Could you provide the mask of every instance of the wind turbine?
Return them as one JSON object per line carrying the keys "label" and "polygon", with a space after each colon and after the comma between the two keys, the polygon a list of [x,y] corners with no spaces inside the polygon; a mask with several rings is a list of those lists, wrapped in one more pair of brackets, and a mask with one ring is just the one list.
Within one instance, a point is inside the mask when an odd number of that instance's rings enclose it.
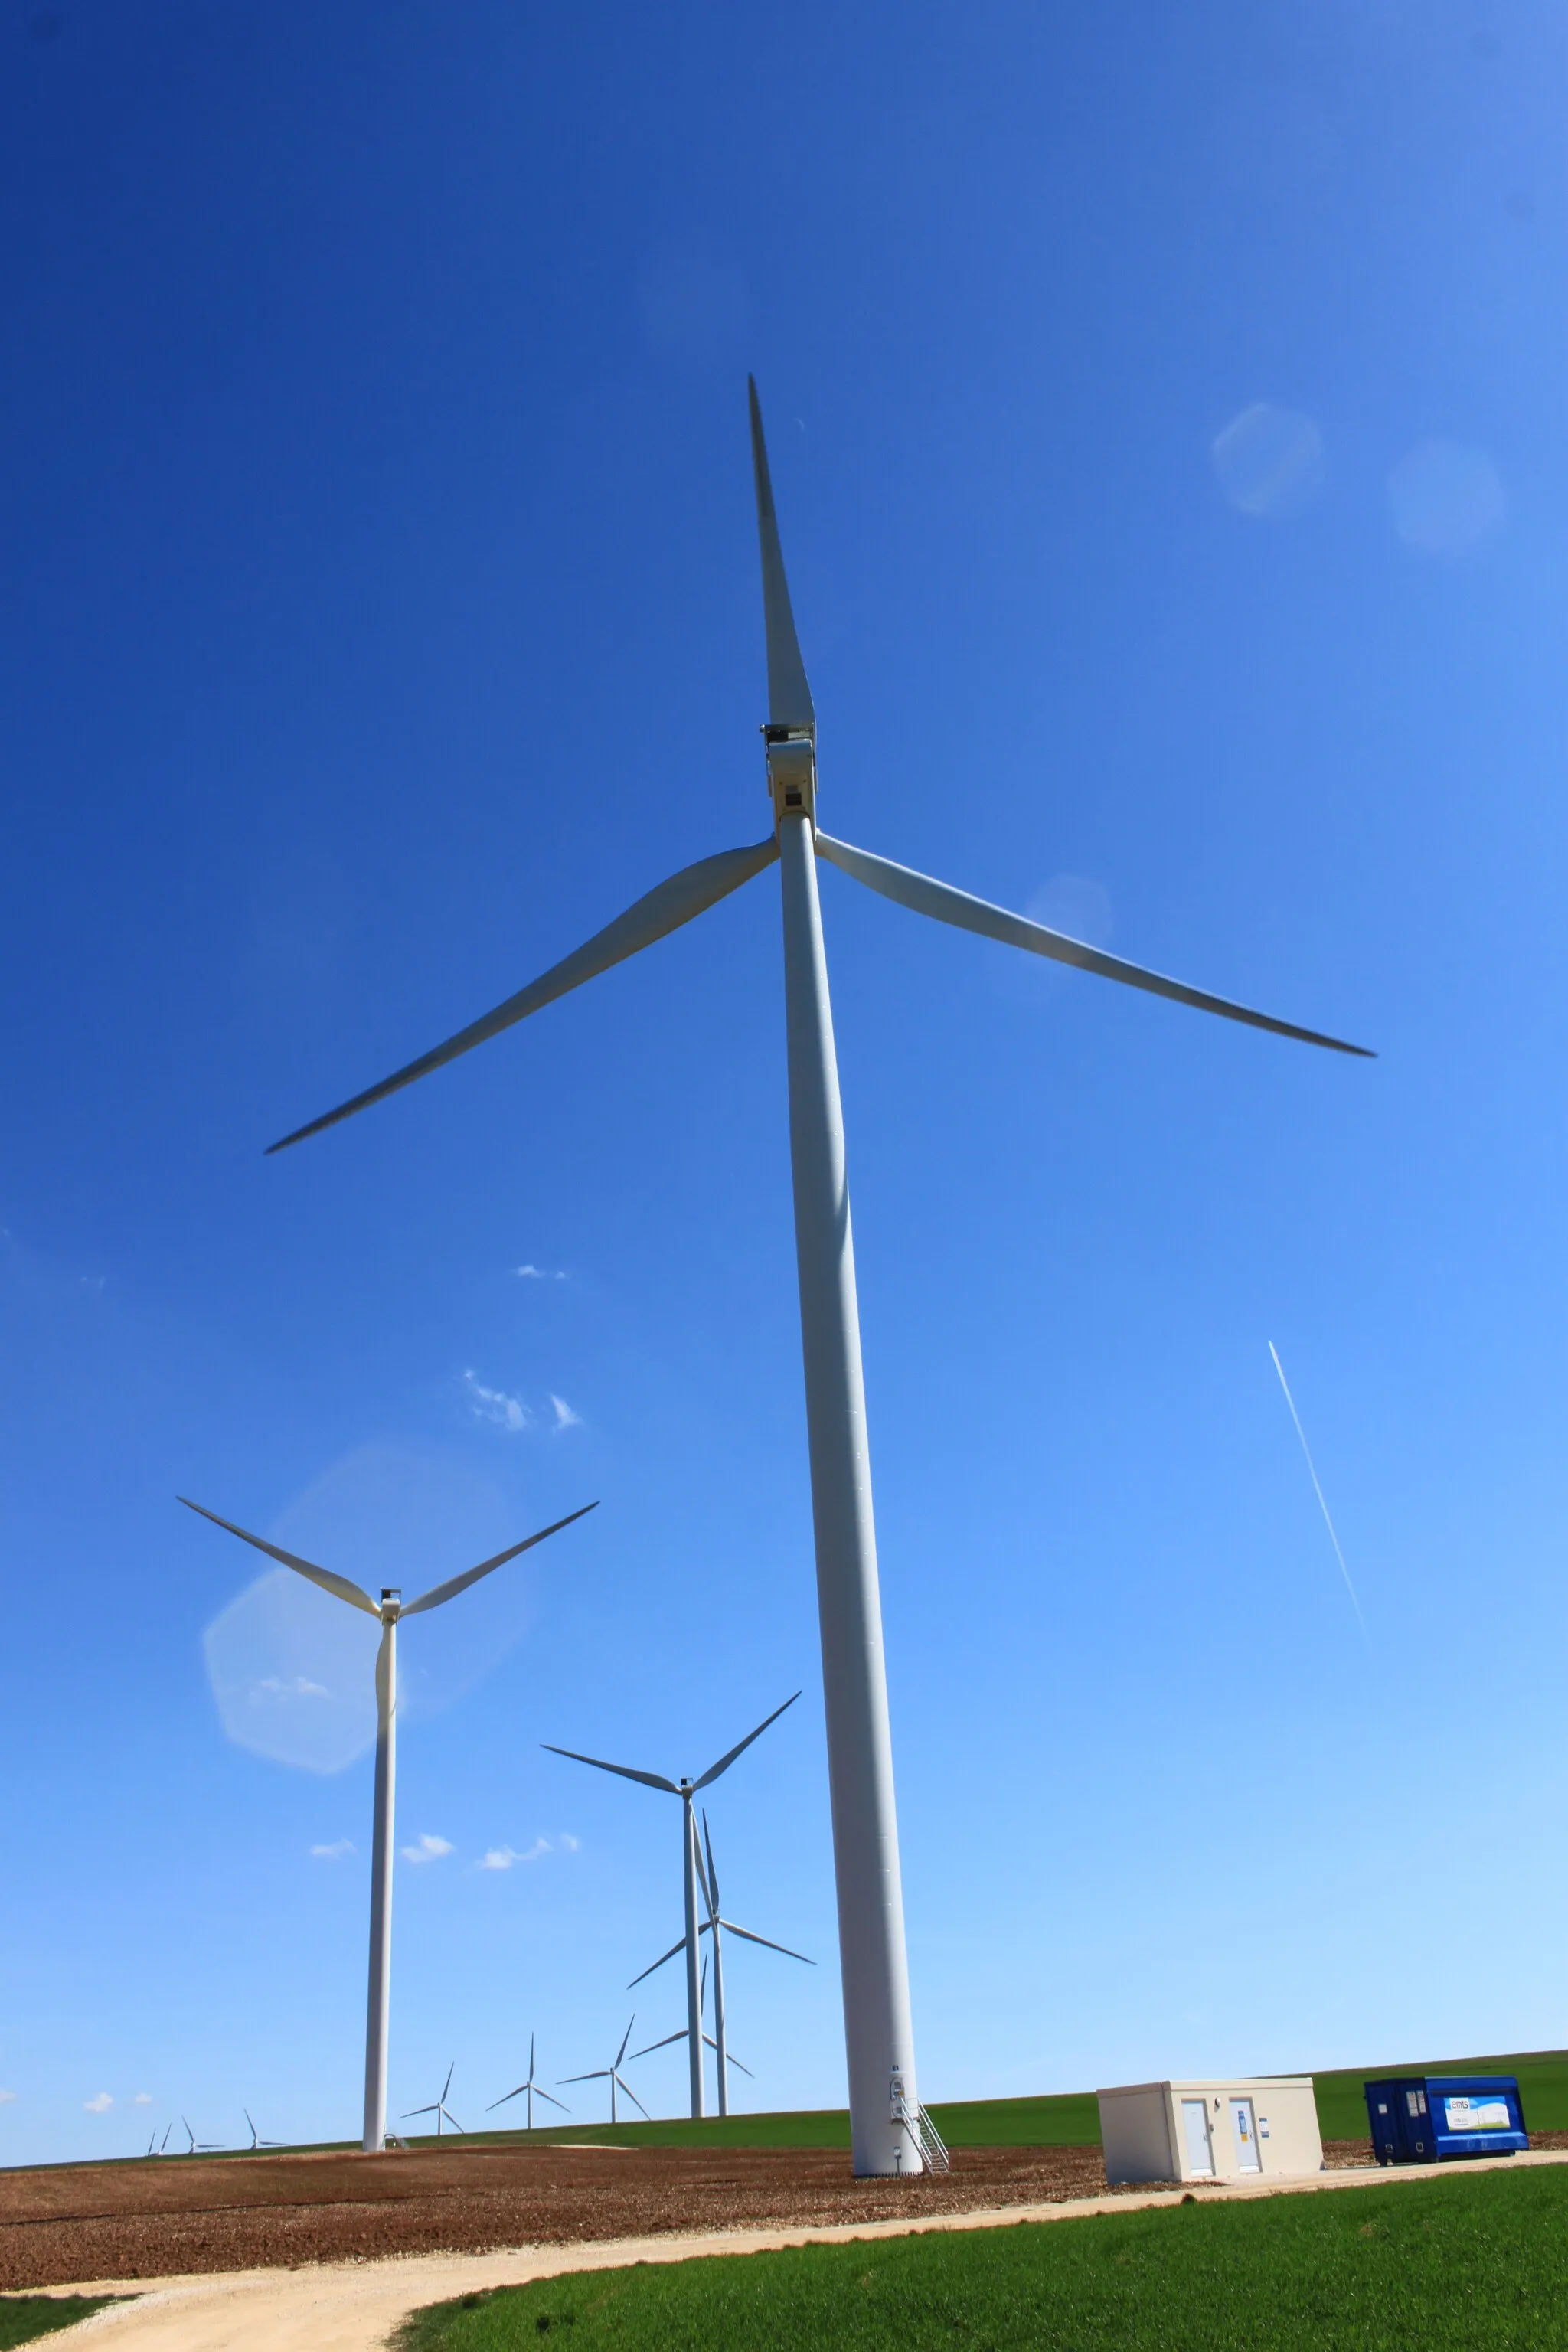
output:
{"label": "wind turbine", "polygon": [[675,1949],[685,1948],[688,1999],[689,2060],[691,2116],[700,2118],[704,2113],[704,2078],[701,2035],[701,2002],[699,1975],[698,1878],[700,1869],[693,1806],[694,1795],[715,1780],[801,1696],[797,1691],[698,1779],[674,1780],[658,1774],[621,1766],[542,1742],[547,1750],[680,1797],[683,1805],[682,1844],[685,1935]]}
{"label": "wind turbine", "polygon": [[286,1551],[181,1496],[185,1506],[379,1622],[381,1633],[375,1671],[378,1719],[374,1801],[371,1913],[363,2149],[381,2153],[385,2141],[391,1963],[392,1867],[395,1846],[396,1631],[400,1621],[440,1606],[502,1565],[537,1545],[598,1506],[593,1503],[468,1570],[432,1588],[405,1606],[399,1589],[383,1588],[379,1603],[353,1581]]}
{"label": "wind turbine", "polygon": [[[731,2053],[727,2053],[720,2042],[704,2031],[701,2037],[704,2046],[715,2052],[720,2072],[721,2093],[720,2112],[722,2116],[728,2114],[727,2095],[724,2084],[724,2071],[727,2065],[735,2066],[751,2079],[754,2079],[752,2070]],[[635,2060],[676,2042],[689,2040],[689,2029],[683,2027],[631,2054]],[[705,1955],[702,1964],[700,2000],[705,2004],[708,1961]]]}
{"label": "wind turbine", "polygon": [[[700,1853],[698,1862],[700,1885],[709,1916],[699,1933],[710,1935],[715,1987],[714,2035],[708,2043],[717,2053],[718,2109],[721,2117],[728,2116],[727,2066],[742,2063],[728,2057],[725,2032],[721,1935],[726,1931],[808,1965],[816,1965],[811,1959],[721,1916],[717,1875],[706,1811],[702,1814],[702,1835],[708,1853],[705,1871]],[[631,1982],[628,1990],[646,1979],[687,1947],[684,1937]],[[685,2038],[686,2030],[666,2038],[667,2042]],[[740,2070],[750,2074],[752,2070],[742,2066]],[[705,1980],[707,1960],[703,1964]]]}
{"label": "wind turbine", "polygon": [[857,2175],[896,2173],[921,2164],[910,2120],[918,2111],[863,1377],[842,1116],[816,869],[822,858],[869,888],[921,914],[1162,997],[1304,1043],[1357,1055],[1365,1050],[1161,975],[827,835],[816,825],[816,724],[786,583],[755,383],[749,396],[768,670],[769,719],[763,730],[774,826],[764,841],[705,858],[672,876],[542,976],[435,1048],[269,1147],[276,1152],[355,1113],[449,1062],[689,921],[776,861],[781,867],[791,1157],[854,2167]]}
{"label": "wind turbine", "polygon": [[528,2075],[524,2082],[489,2105],[485,2112],[490,2112],[519,2095],[527,2095],[527,2131],[532,2131],[532,2100],[535,2095],[556,2106],[563,2113],[570,2113],[570,2109],[543,2090],[535,2081],[535,2038],[531,2032],[530,2063]]}
{"label": "wind turbine", "polygon": [[448,2074],[437,2101],[405,2113],[400,2119],[407,2120],[433,2112],[437,2116],[437,2137],[442,2137],[443,2119],[461,2135],[465,2130],[445,2105],[455,2067],[455,2060],[448,2069]]}
{"label": "wind turbine", "polygon": [[260,2148],[277,2147],[285,2144],[261,2138],[257,2126],[247,2109],[241,2107],[251,2133],[250,2147],[253,2152]]}
{"label": "wind turbine", "polygon": [[630,2020],[615,2059],[608,2068],[591,2071],[574,2077],[562,2078],[563,2085],[593,2080],[608,2078],[610,2087],[610,2121],[613,2126],[617,2121],[616,2095],[617,2085],[649,2121],[647,2112],[619,2072],[626,2056],[626,2046],[635,2021],[635,2012]]}

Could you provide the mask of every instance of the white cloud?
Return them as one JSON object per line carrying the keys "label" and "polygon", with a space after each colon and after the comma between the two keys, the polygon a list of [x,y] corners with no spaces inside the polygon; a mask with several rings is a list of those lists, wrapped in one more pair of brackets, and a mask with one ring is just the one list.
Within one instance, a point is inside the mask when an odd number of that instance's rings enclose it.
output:
{"label": "white cloud", "polygon": [[452,1843],[437,1835],[422,1833],[416,1845],[404,1847],[401,1851],[405,1859],[412,1864],[424,1864],[443,1858],[456,1851]]}
{"label": "white cloud", "polygon": [[94,2097],[83,2103],[85,2112],[99,2114],[105,2113],[113,2104],[112,2095],[103,2090]]}
{"label": "white cloud", "polygon": [[148,2094],[143,2091],[135,2095],[132,2104],[145,2105],[153,2104],[152,2095]]}
{"label": "white cloud", "polygon": [[344,1837],[332,1842],[311,1844],[310,1851],[312,1858],[332,1861],[339,1861],[355,1851],[353,1842]]}
{"label": "white cloud", "polygon": [[466,1370],[463,1376],[471,1406],[476,1417],[518,1433],[529,1426],[532,1417],[520,1398],[489,1387],[480,1382],[471,1370]]}
{"label": "white cloud", "polygon": [[478,1866],[486,1871],[506,1871],[520,1864],[531,1864],[552,1851],[550,1841],[540,1835],[527,1851],[521,1852],[509,1846],[502,1846],[487,1851]]}
{"label": "white cloud", "polygon": [[530,1263],[516,1266],[514,1273],[517,1278],[563,1281],[566,1277],[564,1272],[560,1270],[544,1270]]}
{"label": "white cloud", "polygon": [[574,1426],[582,1425],[581,1416],[573,1410],[561,1396],[552,1394],[551,1401],[555,1415],[554,1428],[557,1432]]}
{"label": "white cloud", "polygon": [[12,2090],[0,2088],[0,2105],[15,2103],[18,2095]]}

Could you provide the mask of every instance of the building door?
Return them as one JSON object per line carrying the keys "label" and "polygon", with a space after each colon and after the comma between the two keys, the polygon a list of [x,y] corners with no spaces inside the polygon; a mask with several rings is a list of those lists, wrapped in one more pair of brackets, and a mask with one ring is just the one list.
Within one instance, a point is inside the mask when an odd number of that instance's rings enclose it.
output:
{"label": "building door", "polygon": [[1258,2172],[1261,2169],[1252,2100],[1234,2096],[1229,2103],[1236,2149],[1237,2168],[1240,2173]]}
{"label": "building door", "polygon": [[1185,2177],[1213,2177],[1214,2167],[1205,2099],[1186,2098],[1181,2102]]}

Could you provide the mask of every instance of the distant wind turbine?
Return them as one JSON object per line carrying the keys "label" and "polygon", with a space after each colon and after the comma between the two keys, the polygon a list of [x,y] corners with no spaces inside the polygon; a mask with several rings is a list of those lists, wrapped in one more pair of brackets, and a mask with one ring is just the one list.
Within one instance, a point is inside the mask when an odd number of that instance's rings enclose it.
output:
{"label": "distant wind turbine", "polygon": [[527,2100],[527,2113],[526,2130],[532,2131],[532,2100],[537,2096],[558,2108],[563,2113],[571,2113],[564,2104],[557,2101],[536,2083],[535,2038],[531,2032],[530,2061],[528,2074],[524,2082],[489,2105],[485,2112],[490,2112],[519,2095],[525,2095]]}
{"label": "distant wind turbine", "polygon": [[[707,1850],[706,1870],[699,1854],[700,1886],[709,1916],[699,1933],[710,1935],[715,1989],[713,2047],[717,2057],[718,2110],[721,2116],[728,2116],[727,2064],[739,2061],[727,2060],[721,1934],[728,1932],[805,1964],[816,1966],[811,1959],[721,1916],[717,1874],[706,1811],[702,1814],[702,1832]],[[684,1937],[630,1983],[631,1990],[686,1948]],[[668,2040],[685,2038],[684,2033]]]}
{"label": "distant wind turbine", "polygon": [[681,1798],[683,1808],[682,1829],[683,1892],[685,1931],[681,1945],[687,1955],[688,2024],[690,2039],[689,2058],[691,2116],[701,2117],[704,2113],[704,2075],[701,2038],[701,2009],[699,1977],[699,1924],[697,1906],[698,1877],[700,1867],[693,1808],[694,1796],[719,1778],[801,1696],[797,1691],[698,1779],[675,1780],[661,1775],[618,1765],[542,1742],[547,1750]]}
{"label": "distant wind turbine", "polygon": [[[751,2079],[754,2079],[752,2070],[731,2053],[725,2053],[720,2042],[704,2031],[701,2038],[704,2046],[715,2052],[719,2066],[721,2095],[720,2107],[721,2116],[728,2115],[727,2096],[724,2093],[726,2066],[734,2066]],[[664,2047],[689,2040],[689,2029],[681,2028],[633,2053],[634,2061]],[[705,2004],[708,1959],[705,1955],[702,1963],[700,2000]]]}
{"label": "distant wind turbine", "polygon": [[816,712],[793,618],[755,383],[749,396],[768,676],[769,720],[763,730],[773,827],[763,842],[709,856],[672,876],[536,980],[430,1051],[269,1147],[275,1152],[335,1124],[459,1056],[692,920],[775,862],[781,866],[791,1156],[854,2167],[857,2175],[889,2175],[921,2165],[904,2118],[918,2107],[858,1304],[841,1105],[816,869],[820,859],[902,907],[994,940],[1252,1027],[1353,1055],[1364,1050],[1156,973],[920,873],[830,837],[816,825]]}
{"label": "distant wind turbine", "polygon": [[385,2143],[391,1963],[392,1875],[395,1837],[396,1695],[396,1631],[400,1622],[444,1604],[502,1565],[536,1546],[597,1507],[591,1504],[404,1604],[400,1589],[383,1588],[379,1603],[353,1580],[294,1555],[181,1496],[186,1507],[348,1604],[374,1617],[382,1629],[375,1670],[378,1719],[374,1804],[370,1941],[363,2144],[365,2152],[382,2152]]}
{"label": "distant wind turbine", "polygon": [[610,2087],[610,2121],[613,2126],[618,2120],[616,2100],[617,2086],[648,2120],[647,2111],[618,2071],[626,2060],[626,2052],[635,2021],[635,2012],[629,2021],[615,2059],[607,2068],[591,2071],[574,2077],[562,2078],[562,2085],[607,2078]]}
{"label": "distant wind turbine", "polygon": [[407,2120],[433,2113],[437,2116],[436,2134],[437,2137],[442,2136],[443,2119],[461,2135],[465,2129],[451,2114],[446,2104],[455,2067],[455,2060],[448,2069],[448,2073],[437,2101],[405,2113],[401,2119]]}
{"label": "distant wind turbine", "polygon": [[1271,1339],[1268,1344],[1301,1447],[1328,1533],[1364,1639],[1366,1635],[1365,1622],[1313,1461],[1302,1424],[1277,1349]]}

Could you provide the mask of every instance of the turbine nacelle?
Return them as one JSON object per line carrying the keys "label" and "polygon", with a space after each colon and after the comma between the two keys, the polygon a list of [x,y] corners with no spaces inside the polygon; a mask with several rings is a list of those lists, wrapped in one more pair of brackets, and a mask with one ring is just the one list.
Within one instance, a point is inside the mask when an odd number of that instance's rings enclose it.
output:
{"label": "turbine nacelle", "polygon": [[815,824],[816,777],[814,730],[771,724],[762,729],[766,747],[768,786],[774,810],[775,830],[787,817],[804,817]]}

